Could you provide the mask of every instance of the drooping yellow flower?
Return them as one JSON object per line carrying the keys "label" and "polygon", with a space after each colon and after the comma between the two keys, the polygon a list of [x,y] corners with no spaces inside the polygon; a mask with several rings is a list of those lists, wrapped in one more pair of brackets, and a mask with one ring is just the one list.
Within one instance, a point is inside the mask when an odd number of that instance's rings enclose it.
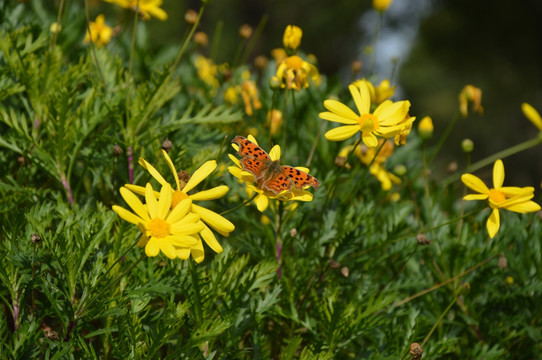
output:
{"label": "drooping yellow flower", "polygon": [[529,104],[527,103],[522,103],[521,107],[524,114],[533,124],[534,125],[542,132],[542,118],[537,110]]}
{"label": "drooping yellow flower", "polygon": [[[201,237],[212,250],[219,254],[224,250],[209,227],[226,237],[236,228],[231,222],[222,216],[214,212],[192,202],[197,201],[214,200],[222,197],[228,192],[229,188],[224,185],[219,186],[193,194],[187,194],[193,189],[213,172],[217,168],[217,163],[213,160],[205,162],[201,167],[197,169],[186,183],[182,186],[176,169],[167,152],[162,149],[162,153],[175,179],[176,189],[172,194],[171,208],[173,209],[181,202],[185,199],[191,199],[191,211],[200,216],[203,223],[203,227],[199,233]],[[145,168],[150,174],[154,178],[162,185],[169,184],[162,175],[149,163],[145,159],[140,159],[139,164]],[[198,237],[198,243],[190,249],[189,254],[191,253],[195,261],[199,263],[204,260],[204,249],[201,241]],[[138,194],[142,195],[144,189],[139,186],[128,184],[125,187]]]}
{"label": "drooping yellow flower", "polygon": [[471,189],[479,193],[466,195],[463,200],[483,200],[488,199],[489,205],[493,210],[487,222],[487,229],[491,238],[495,237],[500,227],[499,209],[504,209],[520,213],[525,213],[538,211],[542,208],[538,204],[530,200],[534,195],[534,187],[502,187],[505,175],[502,161],[500,159],[495,162],[493,170],[493,188],[488,188],[481,179],[471,174],[463,174],[461,179],[464,184]]}
{"label": "drooping yellow flower", "polygon": [[[252,173],[243,170],[239,160],[231,154],[229,154],[230,159],[235,163],[235,166],[228,167],[229,172],[241,181],[246,183],[248,196],[251,197],[255,194],[257,194],[254,200],[258,210],[261,212],[265,211],[269,205],[269,200],[274,199],[284,201],[312,201],[313,197],[313,194],[305,190],[299,190],[294,187],[289,191],[284,191],[277,195],[270,191],[260,189],[257,185],[256,179]],[[272,161],[280,160],[281,150],[279,145],[275,145],[268,154]],[[257,145],[258,145],[257,141],[252,135],[248,135],[247,139]],[[308,173],[309,169],[302,167],[297,167],[295,168]],[[232,145],[237,152],[239,147],[234,142]]]}
{"label": "drooping yellow flower", "polygon": [[395,92],[396,86],[391,86],[390,81],[387,79],[382,80],[379,85],[375,86],[367,79],[363,78],[354,82],[355,85],[358,86],[363,82],[367,85],[370,95],[372,104],[378,105],[393,96]]}
{"label": "drooping yellow flower", "polygon": [[120,188],[120,193],[126,202],[134,212],[133,213],[115,204],[112,208],[121,218],[139,227],[142,233],[142,237],[137,245],[145,248],[146,256],[155,257],[160,251],[171,259],[178,258],[187,259],[190,252],[190,248],[197,245],[198,241],[195,236],[204,228],[199,215],[190,212],[191,199],[184,199],[170,212],[173,193],[170,185],[166,183],[162,188],[157,199],[152,186],[148,183],[145,189],[145,196],[146,204],[142,203],[137,196],[125,187]]}
{"label": "drooping yellow flower", "polygon": [[373,8],[378,11],[381,12],[383,12],[387,10],[393,1],[394,0],[373,0]]}
{"label": "drooping yellow flower", "polygon": [[394,103],[390,100],[386,100],[377,107],[373,113],[370,112],[370,106],[371,102],[369,90],[366,84],[362,82],[359,86],[350,85],[349,89],[357,108],[359,115],[354,112],[350,108],[336,100],[325,100],[324,105],[329,111],[320,113],[319,116],[325,120],[341,123],[345,125],[327,131],[325,135],[326,139],[333,141],[341,141],[351,137],[360,131],[363,142],[369,147],[376,147],[378,143],[377,135],[387,139],[399,134],[410,126],[411,127],[415,117],[410,117],[405,121],[410,105],[410,101],[401,101]]}
{"label": "drooping yellow flower", "polygon": [[277,70],[276,76],[280,79],[282,88],[294,89],[298,91],[302,88],[307,88],[309,85],[309,78],[313,81],[319,81],[319,76],[317,68],[297,55],[293,55],[284,59],[280,64]]}
{"label": "drooping yellow flower", "polygon": [[87,30],[83,43],[88,43],[91,41],[95,43],[99,47],[109,43],[113,35],[113,29],[106,24],[105,23],[105,18],[103,14],[97,16],[94,22],[90,22],[89,26],[90,30],[90,34]]}
{"label": "drooping yellow flower", "polygon": [[283,36],[283,44],[285,48],[290,50],[293,51],[297,50],[301,42],[302,34],[303,34],[302,29],[294,25],[288,25],[285,30]]}
{"label": "drooping yellow flower", "polygon": [[105,0],[105,1],[116,4],[124,8],[130,9],[137,13],[146,21],[150,20],[151,16],[155,17],[162,21],[166,20],[168,16],[166,12],[160,7],[164,1],[161,0]]}
{"label": "drooping yellow flower", "polygon": [[273,135],[277,134],[283,122],[283,115],[281,111],[276,109],[271,109],[267,114],[267,124],[269,127],[270,134]]}
{"label": "drooping yellow flower", "polygon": [[233,105],[237,103],[239,99],[239,94],[240,90],[239,90],[238,86],[230,86],[225,90],[224,95],[224,99],[228,104]]}
{"label": "drooping yellow flower", "polygon": [[218,70],[218,66],[213,63],[211,59],[208,59],[201,55],[199,55],[194,59],[194,64],[197,70],[198,77],[211,86],[215,91],[219,86],[219,82],[217,78]]}
{"label": "drooping yellow flower", "polygon": [[468,105],[470,101],[472,104],[472,110],[476,113],[483,114],[483,108],[481,104],[482,98],[482,92],[480,88],[475,87],[472,85],[466,85],[462,90],[459,95],[460,111],[463,117],[468,117]]}

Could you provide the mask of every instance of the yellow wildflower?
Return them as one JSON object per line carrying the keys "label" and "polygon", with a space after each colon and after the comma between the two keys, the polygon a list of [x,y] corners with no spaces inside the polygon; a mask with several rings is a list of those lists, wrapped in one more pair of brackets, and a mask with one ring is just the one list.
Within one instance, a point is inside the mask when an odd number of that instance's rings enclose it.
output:
{"label": "yellow wildflower", "polygon": [[277,134],[283,122],[283,116],[281,111],[276,109],[273,109],[267,113],[267,122],[270,129],[270,134],[273,135]]}
{"label": "yellow wildflower", "polygon": [[157,199],[151,185],[148,183],[145,189],[146,204],[141,203],[137,196],[125,187],[120,188],[120,193],[126,202],[134,212],[133,213],[115,204],[112,208],[121,218],[139,227],[142,233],[142,237],[137,245],[145,248],[146,255],[153,258],[161,251],[170,259],[178,258],[187,259],[191,248],[197,244],[196,234],[202,230],[204,226],[199,215],[190,212],[191,199],[185,199],[179,203],[177,207],[170,212],[173,194],[170,184],[163,185]]}
{"label": "yellow wildflower", "polygon": [[302,29],[294,25],[288,25],[285,30],[283,36],[283,44],[285,48],[290,50],[293,51],[297,50],[301,42],[302,34]]}
{"label": "yellow wildflower", "polygon": [[463,174],[461,179],[464,184],[471,189],[479,193],[466,195],[463,200],[483,200],[488,199],[489,205],[493,210],[486,224],[489,235],[492,239],[496,235],[500,227],[499,209],[504,209],[520,213],[525,213],[538,211],[542,208],[538,204],[530,200],[534,195],[534,187],[502,187],[505,175],[502,161],[500,159],[495,162],[493,170],[493,188],[488,188],[481,179],[471,174]]}
{"label": "yellow wildflower", "polygon": [[211,59],[208,59],[201,55],[199,55],[195,58],[194,62],[199,78],[209,85],[215,90],[219,87],[219,82],[217,78],[218,70],[218,66],[213,63]]}
{"label": "yellow wildflower", "polygon": [[239,91],[238,86],[230,86],[225,90],[224,95],[224,99],[228,104],[233,105],[237,103],[238,101],[239,95]]}
{"label": "yellow wildflower", "polygon": [[257,110],[261,108],[262,104],[258,97],[258,90],[253,80],[244,80],[241,86],[241,96],[245,105],[245,111],[248,116],[253,116],[253,110]]}
{"label": "yellow wildflower", "polygon": [[163,21],[167,19],[167,14],[161,7],[163,0],[105,0],[105,1],[116,4],[124,8],[130,9],[137,13],[146,21],[150,20],[151,16],[155,17]]}
{"label": "yellow wildflower", "polygon": [[316,67],[308,62],[303,60],[300,56],[295,55],[285,58],[280,64],[277,70],[276,76],[280,79],[282,88],[294,89],[298,91],[302,88],[307,88],[309,85],[309,78],[314,81],[318,81],[319,77],[318,71]]}
{"label": "yellow wildflower", "polygon": [[464,118],[468,115],[468,103],[471,102],[472,104],[472,110],[480,114],[483,114],[483,108],[481,104],[482,96],[482,92],[480,88],[475,87],[472,85],[466,85],[462,90],[459,95],[460,112]]}
{"label": "yellow wildflower", "polygon": [[89,22],[90,34],[87,29],[86,35],[82,43],[88,43],[91,41],[95,43],[99,47],[108,43],[109,43],[113,35],[113,29],[105,24],[105,18],[103,14],[97,16],[94,22]]}
{"label": "yellow wildflower", "polygon": [[[162,149],[162,153],[175,179],[176,189],[173,193],[173,198],[171,202],[171,208],[174,209],[179,203],[185,199],[190,199],[196,201],[214,200],[222,197],[228,192],[229,188],[224,185],[219,186],[193,194],[187,194],[212,173],[217,168],[217,163],[213,160],[205,162],[202,166],[195,171],[186,183],[182,186],[176,169],[167,152]],[[209,227],[226,237],[236,228],[233,224],[222,216],[212,211],[191,202],[191,211],[199,215],[204,224],[199,234],[201,237],[212,250],[219,253],[224,250]],[[145,159],[140,159],[139,164],[145,168],[150,174],[154,178],[162,185],[168,184],[161,174],[149,163]],[[189,255],[191,253],[195,261],[199,263],[204,260],[204,249],[200,238],[198,243],[187,251]],[[140,186],[127,184],[125,187],[138,194],[142,194],[143,190]]]}
{"label": "yellow wildflower", "polygon": [[377,107],[373,113],[370,113],[370,96],[368,86],[362,82],[358,87],[350,84],[349,89],[356,105],[359,115],[343,104],[338,101],[329,99],[324,101],[324,105],[329,111],[320,113],[319,116],[325,120],[342,123],[347,125],[335,128],[326,132],[325,136],[327,140],[336,141],[341,141],[351,137],[360,131],[363,142],[369,147],[376,147],[378,143],[377,135],[386,138],[391,138],[399,134],[410,126],[415,118],[410,117],[405,121],[410,105],[410,101],[402,101],[394,103],[390,100],[386,100]]}
{"label": "yellow wildflower", "polygon": [[527,103],[522,103],[521,107],[524,114],[541,132],[542,130],[542,118],[537,110],[529,104]]}

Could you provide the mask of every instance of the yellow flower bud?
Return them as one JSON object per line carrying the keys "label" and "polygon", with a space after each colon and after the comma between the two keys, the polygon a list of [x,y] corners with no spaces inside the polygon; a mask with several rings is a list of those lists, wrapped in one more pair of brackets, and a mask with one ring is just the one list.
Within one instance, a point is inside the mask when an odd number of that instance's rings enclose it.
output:
{"label": "yellow flower bud", "polygon": [[302,29],[294,25],[288,25],[285,30],[283,37],[283,41],[284,47],[293,51],[295,51],[299,46],[301,41],[302,35]]}
{"label": "yellow flower bud", "polygon": [[381,12],[386,11],[389,7],[393,1],[394,0],[373,0],[373,8],[378,11]]}
{"label": "yellow flower bud", "polygon": [[469,153],[473,151],[474,145],[472,140],[468,139],[464,139],[462,142],[461,146],[463,151],[466,153]]}
{"label": "yellow flower bud", "polygon": [[421,138],[425,140],[431,138],[434,129],[431,117],[427,116],[425,116],[420,122],[418,128],[419,133]]}

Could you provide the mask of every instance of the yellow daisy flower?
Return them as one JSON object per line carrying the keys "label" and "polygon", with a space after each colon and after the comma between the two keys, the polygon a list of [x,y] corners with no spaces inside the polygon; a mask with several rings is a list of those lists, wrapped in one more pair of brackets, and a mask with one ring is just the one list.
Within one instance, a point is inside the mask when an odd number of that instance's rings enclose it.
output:
{"label": "yellow daisy flower", "polygon": [[167,13],[160,7],[164,1],[160,0],[105,0],[105,1],[116,4],[124,8],[130,9],[140,14],[143,20],[147,21],[153,16],[163,21],[167,19],[168,17]]}
{"label": "yellow daisy flower", "polygon": [[91,41],[99,47],[108,43],[109,43],[113,35],[113,29],[105,24],[105,18],[103,14],[97,16],[94,22],[90,22],[89,26],[90,30],[90,34],[88,30],[82,43],[88,43]]}
{"label": "yellow daisy flower", "polygon": [[298,91],[302,88],[307,88],[309,85],[309,78],[313,81],[318,81],[319,77],[317,68],[297,55],[293,55],[284,59],[280,64],[277,70],[276,76],[280,79],[282,88],[294,89]]}
{"label": "yellow daisy flower", "polygon": [[143,234],[137,245],[145,248],[146,256],[155,257],[160,251],[171,259],[179,258],[186,259],[190,253],[190,248],[197,244],[196,234],[202,230],[204,225],[197,214],[189,213],[191,202],[190,198],[180,202],[176,208],[170,211],[173,193],[170,185],[166,183],[162,188],[157,201],[152,186],[148,183],[145,189],[145,196],[146,204],[142,203],[137,196],[125,187],[120,188],[120,193],[126,202],[134,212],[133,213],[115,204],[112,208],[122,219],[138,226]]}
{"label": "yellow daisy flower", "polygon": [[[247,186],[247,193],[250,198],[256,194],[257,194],[254,200],[258,210],[261,212],[265,211],[269,205],[269,199],[275,199],[283,201],[312,201],[313,197],[313,194],[305,190],[299,190],[294,187],[289,191],[286,190],[277,195],[270,191],[263,190],[258,187],[256,180],[253,174],[247,171],[243,170],[239,160],[231,154],[229,154],[230,159],[236,164],[227,168],[232,175],[238,178],[240,182],[245,182]],[[269,153],[269,155],[272,161],[280,160],[281,150],[279,145],[275,145]],[[257,145],[258,145],[257,141],[252,135],[248,135],[247,139]],[[308,173],[310,169],[303,167],[295,167],[295,168]],[[237,152],[239,147],[234,142],[232,145]]]}
{"label": "yellow daisy flower", "polygon": [[520,213],[525,213],[538,211],[542,208],[538,204],[530,200],[534,195],[534,187],[502,187],[505,175],[502,161],[500,159],[495,162],[493,170],[493,184],[494,188],[488,188],[481,179],[471,174],[463,174],[461,179],[464,184],[471,189],[479,193],[466,195],[463,200],[483,200],[488,199],[490,206],[493,210],[487,222],[487,229],[491,239],[496,235],[500,227],[499,209],[504,209]]}
{"label": "yellow daisy flower", "polygon": [[[183,187],[181,183],[176,169],[167,152],[162,149],[162,153],[175,179],[176,189],[172,194],[171,208],[174,209],[180,203],[186,199],[193,201],[197,201],[214,200],[222,197],[228,192],[229,188],[224,185],[219,186],[193,194],[187,194],[205,179],[216,169],[217,165],[216,161],[212,160],[206,162],[194,172]],[[192,202],[190,210],[200,216],[204,226],[199,233],[200,236],[215,253],[220,253],[224,250],[209,227],[226,237],[235,229],[235,225],[222,216],[214,212]],[[168,184],[161,174],[149,163],[143,159],[139,159],[139,164],[142,166],[162,185]],[[190,249],[195,261],[199,263],[204,260],[204,249],[200,238],[198,243]],[[125,187],[138,194],[143,195],[145,190],[142,187],[126,183]],[[155,192],[155,196],[159,195]]]}
{"label": "yellow daisy flower", "polygon": [[346,125],[335,128],[326,132],[325,136],[327,140],[336,141],[341,141],[351,137],[360,131],[363,142],[369,147],[376,147],[378,143],[377,135],[387,139],[395,136],[411,126],[415,118],[411,117],[406,118],[410,105],[410,101],[401,101],[393,103],[390,99],[383,102],[370,114],[371,99],[368,87],[366,83],[362,82],[357,86],[351,84],[349,88],[357,108],[359,115],[354,112],[350,108],[336,100],[324,100],[324,106],[330,111],[322,112],[318,115],[325,120],[341,123]]}

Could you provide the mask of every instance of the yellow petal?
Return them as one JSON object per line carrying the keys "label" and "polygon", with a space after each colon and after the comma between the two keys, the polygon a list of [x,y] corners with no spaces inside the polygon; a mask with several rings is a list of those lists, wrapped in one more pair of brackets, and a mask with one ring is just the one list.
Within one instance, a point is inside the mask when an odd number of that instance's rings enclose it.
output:
{"label": "yellow petal", "polygon": [[520,213],[524,213],[535,212],[541,210],[541,206],[536,203],[532,201],[526,201],[528,202],[524,202],[506,207],[506,209],[512,211]]}
{"label": "yellow petal", "polygon": [[221,185],[204,191],[201,191],[195,194],[191,195],[190,194],[190,198],[194,201],[211,200],[217,199],[222,197],[228,192],[229,188],[225,185]]}
{"label": "yellow petal", "polygon": [[158,211],[158,202],[155,196],[154,195],[154,191],[150,183],[147,183],[146,187],[145,198],[146,203],[151,220],[152,219],[156,218]]}
{"label": "yellow petal", "polygon": [[144,222],[144,220],[127,210],[119,206],[113,204],[112,209],[115,212],[124,220],[135,225],[137,225]]}
{"label": "yellow petal", "polygon": [[537,110],[533,108],[530,104],[526,103],[523,103],[521,107],[524,114],[541,132],[542,130],[542,119],[540,115]]}
{"label": "yellow petal", "polygon": [[147,243],[145,247],[145,252],[148,257],[152,257],[157,256],[160,250],[159,244],[157,240],[156,239],[151,237]]}
{"label": "yellow petal", "polygon": [[201,241],[199,241],[199,243],[191,248],[191,254],[194,259],[195,262],[197,263],[201,263],[204,259],[204,250],[203,245]]}
{"label": "yellow petal", "polygon": [[256,197],[255,202],[258,210],[261,212],[265,211],[268,206],[268,200],[267,196],[261,194]]}
{"label": "yellow petal", "polygon": [[199,215],[200,215],[202,220],[212,227],[222,232],[232,232],[235,228],[234,224],[222,216],[212,211],[200,206],[193,204],[192,206],[192,210]]}
{"label": "yellow petal", "polygon": [[186,215],[192,204],[192,200],[189,198],[182,200],[171,212],[167,217],[167,219],[168,223],[173,224],[177,223],[181,219]]}
{"label": "yellow petal", "polygon": [[[177,223],[173,224],[170,226],[170,230],[173,235],[194,235],[200,232],[204,227],[203,223],[200,220],[196,223],[181,224]],[[181,246],[183,245],[179,245],[177,246]]]}
{"label": "yellow petal", "polygon": [[325,138],[331,141],[341,141],[351,137],[359,131],[360,129],[359,125],[347,125],[345,126],[341,126],[330,130],[325,133]]}
{"label": "yellow petal", "polygon": [[355,85],[349,85],[349,90],[351,94],[358,109],[360,115],[369,114],[370,110],[371,98],[369,90],[365,82],[361,82],[357,88]]}
{"label": "yellow petal", "polygon": [[141,158],[139,160],[139,164],[143,167],[150,173],[152,177],[158,181],[161,185],[163,185],[167,182],[157,170],[149,163],[145,160],[145,159]]}
{"label": "yellow petal", "polygon": [[390,126],[395,125],[403,120],[407,114],[410,106],[410,102],[406,101],[401,101],[393,103],[386,101],[377,108],[374,113],[378,118],[381,125]]}
{"label": "yellow petal", "polygon": [[163,239],[162,242],[164,243],[168,243],[168,242],[177,247],[185,247],[189,248],[197,245],[199,241],[198,240],[195,236],[191,236],[182,234],[175,234],[177,235],[172,235],[167,237],[167,239]]}
{"label": "yellow petal", "polygon": [[158,202],[158,207],[157,218],[164,219],[166,219],[166,217],[171,207],[172,198],[173,194],[171,186],[168,182],[166,184],[162,186],[162,188],[160,192],[160,196]]}
{"label": "yellow petal", "polygon": [[485,194],[489,194],[489,190],[485,183],[477,177],[471,174],[463,174],[461,177],[462,182],[468,187],[473,190],[480,193]]}
{"label": "yellow petal", "polygon": [[369,133],[363,133],[362,135],[362,139],[365,144],[366,145],[371,148],[376,148],[378,145],[378,140],[376,136],[372,133],[368,132]]}
{"label": "yellow petal", "polygon": [[215,160],[211,160],[206,162],[195,171],[183,189],[183,192],[187,193],[196,186],[202,181],[210,175],[216,168],[217,164]]}
{"label": "yellow petal", "polygon": [[[334,122],[351,125],[353,124],[357,124],[357,120],[354,120],[350,118],[346,118],[340,115],[330,112],[320,112],[318,116],[322,119]],[[352,112],[354,115],[356,114]]]}
{"label": "yellow petal", "polygon": [[241,167],[241,165],[239,161],[236,157],[231,154],[228,154],[229,158],[238,166],[236,167]]}
{"label": "yellow petal", "polygon": [[180,185],[178,175],[178,173],[171,159],[166,151],[162,149],[162,154],[166,161],[170,170],[172,173],[176,183],[176,189],[179,190],[180,190]]}
{"label": "yellow petal", "polygon": [[221,253],[223,250],[222,246],[220,245],[212,231],[206,226],[205,227],[200,233],[201,236],[209,247],[214,251],[217,253]]}
{"label": "yellow petal", "polygon": [[[132,192],[143,196],[145,195],[145,187],[140,186],[131,184],[126,184],[123,186]],[[155,192],[156,198],[160,197],[159,196],[159,192]]]}
{"label": "yellow petal", "polygon": [[[347,106],[340,102],[335,100],[325,100],[323,104],[325,108],[329,110],[329,112],[325,112],[318,114],[322,119],[344,123],[351,124],[357,123],[360,115],[358,115],[351,109]],[[343,120],[335,120],[327,119],[328,115],[329,114],[337,116]]]}
{"label": "yellow petal", "polygon": [[493,180],[494,188],[497,189],[501,187],[504,181],[505,176],[503,163],[500,159],[495,162],[493,170]]}
{"label": "yellow petal", "polygon": [[280,159],[281,153],[281,149],[279,145],[274,145],[269,153],[269,155],[272,161],[275,161]]}
{"label": "yellow petal", "polygon": [[260,146],[259,145],[257,141],[253,135],[251,134],[250,133],[247,137],[247,139],[256,145]]}
{"label": "yellow petal", "polygon": [[470,194],[463,197],[463,200],[468,200],[466,201],[473,200],[484,200],[488,198],[488,194]]}
{"label": "yellow petal", "polygon": [[494,238],[498,231],[500,226],[500,222],[498,209],[493,209],[493,210],[486,224],[487,228],[490,238]]}
{"label": "yellow petal", "polygon": [[150,219],[148,214],[147,207],[141,202],[137,196],[130,191],[124,187],[121,187],[120,190],[121,195],[126,202],[135,213],[141,218],[147,221],[151,220]]}
{"label": "yellow petal", "polygon": [[190,255],[191,249],[189,248],[180,248],[176,247],[175,249],[176,255],[179,259],[186,260]]}
{"label": "yellow petal", "polygon": [[170,259],[175,259],[176,257],[176,253],[175,248],[172,243],[168,242],[167,243],[161,242],[160,246],[160,250]]}

